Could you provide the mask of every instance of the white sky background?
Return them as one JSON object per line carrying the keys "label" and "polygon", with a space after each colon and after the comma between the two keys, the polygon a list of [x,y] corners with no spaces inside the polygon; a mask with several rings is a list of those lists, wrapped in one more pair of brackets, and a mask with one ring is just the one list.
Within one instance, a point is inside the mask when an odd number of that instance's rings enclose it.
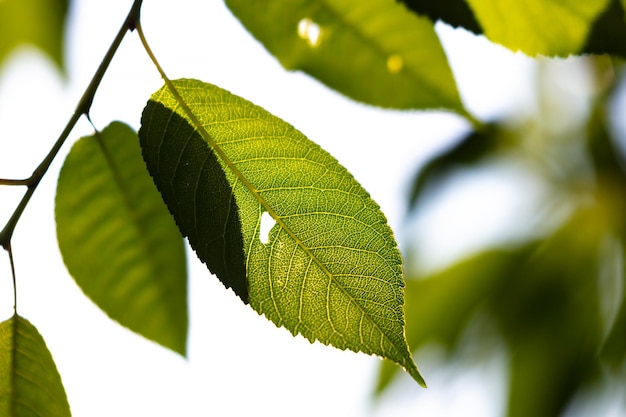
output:
{"label": "white sky background", "polygon": [[[489,395],[493,386],[484,387],[484,374],[497,374],[485,369],[452,373],[436,371],[437,360],[417,360],[431,388],[427,390],[406,383],[381,406],[372,406],[369,397],[379,359],[306,342],[273,325],[238,300],[189,252],[191,320],[188,361],[135,335],[108,319],[81,293],[67,273],[58,253],[54,222],[54,192],[59,169],[70,146],[68,142],[40,186],[16,230],[13,245],[18,278],[19,312],[39,329],[52,352],[64,382],[74,416],[310,416],[437,416],[476,415],[497,415],[500,402]],[[385,111],[352,102],[301,73],[288,73],[234,20],[221,1],[178,0],[145,0],[142,15],[143,28],[150,44],[170,78],[189,77],[213,83],[255,102],[295,126],[342,162],[380,205],[400,240],[407,240],[403,219],[406,190],[418,163],[468,128],[460,118],[450,114]],[[30,175],[61,132],[128,11],[131,0],[75,1],[67,34],[68,79],[64,82],[45,59],[29,49],[22,49],[0,75],[0,178],[24,178]],[[439,25],[466,106],[480,118],[489,118],[530,99],[525,91],[533,65],[530,60],[468,34]],[[133,32],[126,37],[94,100],[91,117],[100,130],[113,120],[122,120],[137,129],[145,101],[163,84]],[[421,227],[432,253],[457,253],[468,244],[458,236],[485,236],[512,218],[498,214],[508,210],[485,211],[485,199],[464,200],[463,210],[480,210],[482,218],[495,220],[496,226],[458,220],[448,208]],[[12,314],[12,292],[9,265],[4,252],[0,256],[0,318],[4,320]],[[0,190],[0,220],[2,228],[24,190],[3,186]],[[516,192],[496,182],[481,188],[494,201],[515,201]],[[83,118],[72,133],[70,142],[93,131]],[[446,207],[458,210],[458,202],[452,201]]]}

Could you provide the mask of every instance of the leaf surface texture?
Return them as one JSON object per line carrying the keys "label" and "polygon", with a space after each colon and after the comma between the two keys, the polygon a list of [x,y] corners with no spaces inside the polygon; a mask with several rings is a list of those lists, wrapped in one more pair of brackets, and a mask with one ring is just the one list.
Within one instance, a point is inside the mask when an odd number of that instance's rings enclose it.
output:
{"label": "leaf surface texture", "polygon": [[175,224],[143,163],[137,135],[130,127],[115,121],[101,132],[81,139],[75,143],[65,161],[59,177],[55,210],[58,241],[64,261],[71,275],[87,296],[112,318],[128,328],[181,354],[185,355],[187,334],[187,278],[184,242]]}
{"label": "leaf surface texture", "polygon": [[[404,336],[402,260],[391,231],[380,209],[367,193],[336,160],[290,125],[257,106],[218,87],[195,80],[178,80],[154,94],[145,109],[139,134],[146,164],[181,229],[200,256],[228,287],[233,283],[220,277],[220,270],[244,271],[249,305],[273,322],[307,338],[337,347],[386,357],[404,367],[415,380],[424,383],[411,357]],[[265,212],[276,222],[266,237],[261,236],[260,225]],[[200,252],[208,244],[214,244],[220,251],[204,257]],[[207,227],[207,231],[194,230],[193,226]],[[211,204],[205,204],[208,195],[213,197]],[[222,219],[213,223],[208,219]]]}

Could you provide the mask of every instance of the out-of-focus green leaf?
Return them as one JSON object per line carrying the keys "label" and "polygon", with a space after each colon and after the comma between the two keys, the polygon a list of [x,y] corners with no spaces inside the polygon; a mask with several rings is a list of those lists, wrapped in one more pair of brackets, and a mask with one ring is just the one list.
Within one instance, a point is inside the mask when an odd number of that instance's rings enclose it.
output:
{"label": "out-of-focus green leaf", "polygon": [[419,14],[428,16],[431,20],[436,21],[440,20],[455,27],[461,27],[476,34],[482,34],[482,29],[476,19],[472,11],[465,0],[441,0],[437,1],[427,0],[401,0],[402,3],[406,4],[409,9]]}
{"label": "out-of-focus green leaf", "polygon": [[[511,270],[515,269],[528,252],[528,248],[524,246],[516,250],[494,250],[485,252],[461,261],[442,271],[423,279],[407,279],[406,294],[406,331],[409,344],[414,351],[431,342],[440,343],[449,351],[453,349],[468,322],[485,303]],[[396,373],[397,367],[390,366],[387,362],[383,362],[377,384],[377,393],[382,392]]]}
{"label": "out-of-focus green leaf", "polygon": [[609,5],[610,0],[529,0],[525,1],[513,0],[467,0],[472,9],[486,36],[491,40],[515,51],[519,50],[529,55],[564,56],[581,53],[585,46],[592,27],[595,21]]}
{"label": "out-of-focus green leaf", "polygon": [[62,69],[64,68],[63,61],[63,47],[65,23],[70,0],[5,0],[0,2],[0,67],[7,56],[17,47],[24,44],[33,44],[44,52]]}
{"label": "out-of-focus green leaf", "polygon": [[473,131],[468,134],[457,143],[437,156],[433,158],[423,167],[419,171],[414,181],[409,198],[409,207],[413,208],[417,205],[427,188],[427,187],[436,185],[454,170],[472,165],[493,154],[495,150],[499,147],[503,138],[499,136],[499,130],[497,125],[493,124],[488,124],[478,131]]}
{"label": "out-of-focus green leaf", "polygon": [[[188,235],[193,248],[202,247],[204,234],[224,240],[228,233],[239,233],[242,245],[222,244],[224,257],[231,251],[237,251],[227,264],[233,268],[242,268],[246,273],[250,306],[273,322],[307,338],[337,347],[386,357],[402,366],[420,385],[424,382],[410,354],[404,334],[403,285],[401,257],[392,233],[379,207],[349,173],[331,156],[290,125],[257,106],[218,87],[195,80],[177,80],[153,94],[144,111],[139,134],[146,164],[183,234]],[[221,220],[204,221],[216,212],[230,214]],[[236,214],[238,218],[238,232],[227,223]],[[268,231],[262,231],[264,217],[273,222]],[[213,271],[215,260],[210,257],[202,259]],[[226,179],[227,183],[212,179],[214,175]],[[225,205],[224,210],[216,210],[215,205]],[[208,203],[207,196],[217,200]]]}
{"label": "out-of-focus green leaf", "polygon": [[[593,110],[592,116],[588,124],[588,139],[589,153],[595,168],[596,176],[596,200],[605,207],[604,218],[611,226],[615,238],[620,240],[624,253],[621,260],[623,270],[626,265],[626,193],[626,164],[616,147],[615,140],[609,133],[606,117],[605,100],[598,100]],[[616,316],[602,350],[602,356],[604,360],[615,368],[622,366],[626,360],[626,286],[624,280],[624,269],[622,277],[622,288],[621,303]]]}
{"label": "out-of-focus green leaf", "polygon": [[185,356],[187,335],[187,276],[184,243],[178,230],[150,177],[143,161],[137,135],[130,127],[115,121],[101,132],[78,140],[66,158],[59,177],[56,199],[56,221],[59,246],[69,272],[87,296],[112,318],[128,328]]}
{"label": "out-of-focus green leaf", "polygon": [[[602,358],[615,369],[623,369],[626,364],[626,283],[622,278],[622,285],[621,304],[608,336],[602,349]],[[623,276],[626,276],[626,246],[624,246],[626,236],[622,236],[622,247],[624,250],[622,256],[622,270]]]}
{"label": "out-of-focus green leaf", "polygon": [[35,327],[29,321],[15,314],[12,318],[0,324],[0,415],[8,417],[69,417],[71,413],[63,385],[52,356],[47,347],[44,340]]}
{"label": "out-of-focus green leaf", "polygon": [[444,108],[466,114],[459,97],[456,85],[443,50],[430,20],[416,15],[394,0],[337,0],[330,2],[315,0],[261,0],[252,2],[243,0],[226,0],[227,5],[249,31],[288,69],[301,69],[333,88],[354,99],[378,106],[405,109]]}
{"label": "out-of-focus green leaf", "polygon": [[544,241],[528,259],[510,271],[505,285],[500,286],[501,291],[495,294],[491,307],[491,316],[497,321],[510,349],[510,390],[507,415],[511,417],[534,416],[555,416],[561,414],[578,389],[589,380],[591,373],[597,366],[597,353],[601,343],[602,326],[599,313],[598,287],[600,244],[606,236],[607,226],[599,211],[592,209],[578,211],[560,230]]}

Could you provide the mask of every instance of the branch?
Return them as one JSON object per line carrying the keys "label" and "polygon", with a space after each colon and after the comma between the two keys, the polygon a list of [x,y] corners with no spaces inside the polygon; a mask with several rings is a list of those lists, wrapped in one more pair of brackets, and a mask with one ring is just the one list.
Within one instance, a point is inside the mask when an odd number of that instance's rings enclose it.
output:
{"label": "branch", "polygon": [[141,5],[143,0],[134,0],[133,4],[129,13],[80,100],[74,113],[68,122],[65,128],[47,155],[27,180],[0,180],[0,185],[24,185],[28,187],[25,194],[9,220],[0,233],[0,245],[9,252],[12,235],[19,220],[36,189],[79,119],[84,115],[88,115],[96,92],[114,56],[127,32],[135,29],[139,22]]}

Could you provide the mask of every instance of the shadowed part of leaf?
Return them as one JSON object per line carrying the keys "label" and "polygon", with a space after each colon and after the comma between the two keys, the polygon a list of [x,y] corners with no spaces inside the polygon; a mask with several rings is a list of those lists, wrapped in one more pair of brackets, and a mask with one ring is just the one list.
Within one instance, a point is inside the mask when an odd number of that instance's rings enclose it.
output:
{"label": "shadowed part of leaf", "polygon": [[418,14],[427,16],[434,21],[442,21],[456,28],[460,27],[477,34],[482,34],[483,30],[465,0],[448,0],[444,1],[420,0],[399,0],[403,3],[411,10]]}
{"label": "shadowed part of leaf", "polygon": [[611,54],[620,55],[626,58],[626,19],[624,9],[620,0],[612,0],[609,5],[593,24],[584,49],[583,53],[600,54]]}
{"label": "shadowed part of leaf", "polygon": [[150,100],[144,110],[139,133],[144,160],[164,200],[175,219],[182,234],[187,237],[197,255],[220,280],[228,288],[232,288],[244,303],[248,303],[248,288],[246,276],[246,265],[239,212],[233,191],[216,156],[198,132],[183,118],[160,103]]}
{"label": "shadowed part of leaf", "polygon": [[29,416],[48,417],[70,417],[70,409],[62,382],[52,356],[39,332],[30,322],[16,314],[12,318],[0,324],[0,416],[23,417]]}
{"label": "shadowed part of leaf", "polygon": [[69,0],[29,0],[25,1],[0,1],[0,69],[4,60],[16,47],[27,44],[32,44],[48,55],[58,66],[62,70],[64,70],[63,57],[63,46],[65,23],[69,4]]}

